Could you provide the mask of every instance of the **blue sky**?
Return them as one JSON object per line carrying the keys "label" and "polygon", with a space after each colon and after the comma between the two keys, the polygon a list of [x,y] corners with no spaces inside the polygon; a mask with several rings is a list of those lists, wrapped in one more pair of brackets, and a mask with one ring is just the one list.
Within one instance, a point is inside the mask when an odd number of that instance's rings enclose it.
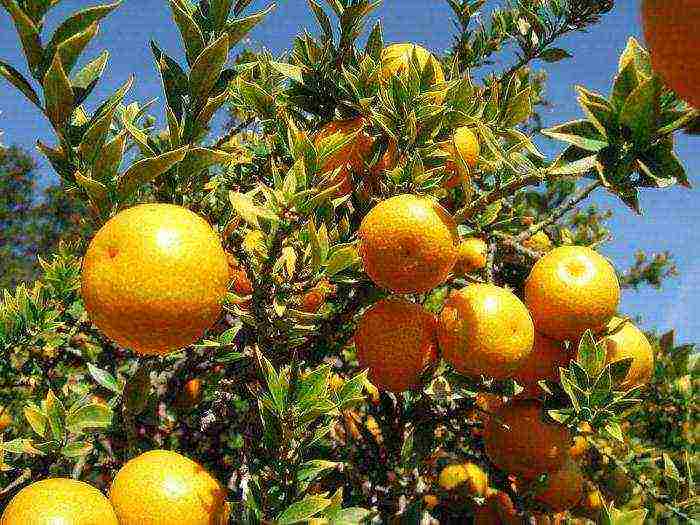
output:
{"label": "blue sky", "polygon": [[[639,292],[626,291],[620,308],[625,314],[643,316],[645,328],[676,329],[678,341],[693,342],[700,340],[700,323],[696,308],[700,309],[700,226],[700,207],[696,204],[697,190],[672,189],[643,191],[641,199],[644,216],[637,216],[603,193],[596,194],[594,201],[615,211],[611,225],[616,237],[602,250],[620,269],[631,265],[636,249],[651,252],[669,250],[674,253],[681,276],[664,284],[663,290],[646,289]],[[154,39],[173,56],[180,56],[177,30],[171,24],[166,0],[124,0],[123,5],[103,23],[86,56],[91,57],[106,47],[113,55],[102,83],[88,103],[93,103],[111,92],[133,72],[137,81],[129,99],[143,102],[161,94],[159,81],[154,71],[148,40]],[[641,39],[638,6],[636,1],[619,1],[613,11],[587,34],[577,34],[562,40],[560,46],[574,52],[574,58],[547,66],[549,77],[547,96],[555,106],[543,114],[546,126],[581,117],[573,89],[576,84],[607,94],[617,66],[617,59],[630,35]],[[413,41],[439,52],[449,46],[454,32],[447,3],[437,0],[386,0],[376,14],[382,20],[386,42]],[[0,130],[5,130],[3,141],[7,144],[17,144],[33,150],[35,139],[52,140],[47,123],[35,109],[5,83],[0,80]],[[288,47],[292,37],[305,27],[315,30],[309,8],[304,0],[280,0],[276,11],[251,34],[252,41],[278,53]],[[688,170],[691,182],[700,185],[700,139],[678,135],[677,149]],[[18,67],[24,64],[9,19],[4,12],[0,16],[0,57]],[[49,31],[72,10],[92,4],[86,1],[63,0],[46,23]],[[46,163],[38,158],[42,175],[53,177]],[[252,9],[262,8],[267,2],[253,0]],[[559,146],[554,143],[544,149],[553,155]],[[508,57],[504,57],[503,66],[509,65]]]}

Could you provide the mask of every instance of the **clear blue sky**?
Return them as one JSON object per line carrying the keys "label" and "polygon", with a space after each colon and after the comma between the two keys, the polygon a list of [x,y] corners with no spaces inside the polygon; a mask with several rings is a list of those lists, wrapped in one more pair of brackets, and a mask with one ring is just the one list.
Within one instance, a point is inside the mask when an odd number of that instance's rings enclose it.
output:
{"label": "clear blue sky", "polygon": [[[669,329],[675,327],[679,342],[700,341],[700,296],[700,266],[697,259],[700,254],[700,213],[697,190],[672,189],[647,191],[640,196],[645,215],[638,217],[606,195],[597,194],[595,201],[616,211],[611,225],[616,238],[602,250],[622,269],[632,264],[634,251],[642,249],[649,252],[669,250],[675,254],[681,276],[666,283],[661,291],[650,289],[624,292],[621,310],[630,315],[642,314],[645,328]],[[178,33],[170,21],[166,0],[125,0],[121,8],[106,19],[86,56],[92,56],[105,47],[112,53],[110,65],[96,96],[104,97],[134,72],[138,80],[128,100],[145,101],[161,94],[159,81],[154,71],[148,40],[153,38],[172,54],[179,56]],[[574,51],[574,58],[547,67],[550,77],[546,94],[555,106],[544,115],[546,126],[581,117],[575,98],[574,85],[579,84],[607,94],[616,68],[618,56],[630,35],[641,39],[637,1],[621,0],[603,22],[588,33],[571,36],[561,42],[561,46]],[[438,0],[386,0],[376,15],[383,20],[385,41],[413,41],[439,52],[450,46],[453,30],[448,4]],[[0,80],[0,130],[6,131],[3,140],[6,144],[17,144],[33,150],[35,138],[52,141],[47,124],[35,109],[5,83]],[[288,47],[292,37],[304,27],[316,30],[305,0],[280,0],[278,8],[265,23],[252,33],[252,41],[278,53]],[[679,154],[687,167],[692,184],[700,185],[700,138],[679,136],[677,141]],[[0,16],[0,57],[16,66],[23,63],[9,19],[4,12]],[[47,29],[53,29],[58,18],[77,8],[92,4],[86,1],[64,0],[49,19]],[[40,170],[48,177],[53,176],[46,163],[39,159]],[[266,2],[254,0],[251,8],[262,8]],[[558,146],[553,144],[547,151],[553,154]]]}

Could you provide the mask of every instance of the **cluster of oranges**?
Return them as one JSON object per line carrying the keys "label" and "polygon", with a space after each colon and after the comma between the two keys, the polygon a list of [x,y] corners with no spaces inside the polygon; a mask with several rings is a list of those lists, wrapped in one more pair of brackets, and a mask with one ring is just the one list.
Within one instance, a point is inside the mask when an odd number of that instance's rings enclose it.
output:
{"label": "cluster of oranges", "polygon": [[230,511],[225,489],[199,464],[175,452],[163,450],[154,450],[145,453],[127,462],[119,471],[113,480],[108,499],[95,488],[83,482],[65,478],[51,478],[36,482],[26,487],[16,494],[6,508],[0,519],[1,525],[26,525],[56,523],[69,523],[77,525],[179,525],[186,523],[190,525],[223,525],[228,523]]}

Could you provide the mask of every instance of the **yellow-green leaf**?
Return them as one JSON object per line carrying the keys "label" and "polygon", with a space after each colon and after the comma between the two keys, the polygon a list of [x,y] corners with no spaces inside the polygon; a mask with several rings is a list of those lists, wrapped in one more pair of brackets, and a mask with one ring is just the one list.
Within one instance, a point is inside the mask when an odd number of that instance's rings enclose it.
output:
{"label": "yellow-green leaf", "polygon": [[141,185],[152,181],[175,165],[183,160],[188,151],[188,147],[183,147],[176,150],[154,157],[142,160],[132,165],[120,178],[117,187],[120,196],[123,200],[128,197]]}
{"label": "yellow-green leaf", "polygon": [[170,4],[173,17],[181,35],[186,51],[188,61],[191,65],[200,54],[205,45],[204,36],[194,20],[183,6],[181,5],[179,0],[170,0]]}
{"label": "yellow-green leaf", "polygon": [[105,181],[111,181],[117,173],[125,150],[126,140],[126,132],[122,132],[114,138],[102,146],[100,153],[96,158],[93,167],[93,176],[96,180]]}
{"label": "yellow-green leaf", "polygon": [[38,107],[41,108],[41,102],[36,92],[29,82],[24,77],[22,74],[9,64],[3,61],[0,61],[0,74],[11,84],[21,92],[33,103]]}
{"label": "yellow-green leaf", "polygon": [[31,19],[17,4],[14,0],[1,0],[3,5],[7,10],[11,17],[18,33],[27,61],[32,71],[36,71],[43,61],[44,52],[41,45],[39,30]]}
{"label": "yellow-green leaf", "polygon": [[227,35],[224,35],[203,50],[196,59],[192,67],[190,75],[190,92],[193,99],[199,105],[205,105],[208,99],[208,96],[220,75],[224,65],[228,58],[229,47]]}
{"label": "yellow-green leaf", "polygon": [[274,3],[265,9],[255,13],[247,17],[237,19],[228,23],[225,30],[228,35],[230,47],[234,46],[242,39],[259,23],[275,8]]}
{"label": "yellow-green leaf", "polygon": [[48,424],[48,417],[37,408],[33,406],[29,406],[24,409],[24,416],[36,434],[44,438]]}
{"label": "yellow-green leaf", "polygon": [[66,73],[70,73],[78,58],[87,45],[95,36],[99,29],[98,23],[94,23],[85,30],[76,34],[59,45],[56,52],[60,57]]}
{"label": "yellow-green leaf", "polygon": [[60,128],[67,124],[73,111],[74,101],[74,93],[72,87],[63,67],[60,58],[58,54],[56,54],[49,69],[46,74],[43,81],[46,111],[48,117],[55,126]]}

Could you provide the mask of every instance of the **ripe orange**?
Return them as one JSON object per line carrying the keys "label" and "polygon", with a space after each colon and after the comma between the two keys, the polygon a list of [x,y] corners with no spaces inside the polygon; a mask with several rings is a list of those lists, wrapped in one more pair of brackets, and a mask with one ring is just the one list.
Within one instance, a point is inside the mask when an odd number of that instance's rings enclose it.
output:
{"label": "ripe orange", "polygon": [[427,494],[423,496],[423,502],[426,508],[430,510],[434,509],[436,507],[439,505],[440,501],[438,497],[432,494]]}
{"label": "ripe orange", "polygon": [[142,204],[121,212],[107,222],[97,233],[91,242],[83,261],[82,276],[82,294],[88,314],[97,327],[119,344],[142,354],[165,354],[196,342],[218,318],[227,290],[229,276],[226,256],[217,235],[201,217],[183,207],[167,204]]}
{"label": "ripe orange", "polygon": [[700,0],[644,0],[642,6],[642,14],[645,39],[649,48],[653,69],[661,75],[668,87],[672,89],[683,99],[696,108],[700,108],[700,86],[697,81],[700,76],[700,18]]}
{"label": "ripe orange", "polygon": [[523,246],[532,250],[539,252],[549,252],[552,248],[552,243],[550,239],[544,231],[540,231],[535,234],[522,242]]}
{"label": "ripe orange", "polygon": [[12,424],[12,417],[7,408],[0,406],[0,434]]}
{"label": "ripe orange", "polygon": [[473,463],[468,462],[461,464],[455,464],[449,465],[442,469],[439,476],[439,485],[446,491],[450,492],[455,490],[467,495],[483,497],[486,495],[488,488],[488,474],[479,466]]}
{"label": "ripe orange", "polygon": [[396,167],[399,161],[399,156],[396,142],[390,139],[387,149],[374,166],[372,166],[371,171],[372,175],[376,176],[385,171],[391,171]]}
{"label": "ripe orange", "polygon": [[600,491],[598,489],[588,490],[581,500],[576,510],[579,513],[592,520],[597,520],[604,505],[604,501]]}
{"label": "ripe orange", "polygon": [[110,492],[110,498],[121,525],[223,525],[228,522],[229,504],[225,501],[226,493],[223,487],[199,464],[175,452],[163,450],[154,450],[143,454],[127,462],[118,472],[113,482]]}
{"label": "ripe orange", "polygon": [[487,455],[498,468],[504,471],[526,479],[533,479],[545,472],[555,472],[561,468],[568,457],[570,442],[569,432],[565,427],[544,421],[542,416],[542,404],[534,400],[515,400],[503,406],[487,422],[484,431],[484,442]]}
{"label": "ripe orange", "polygon": [[100,491],[84,482],[66,478],[52,478],[36,482],[24,488],[13,497],[0,519],[0,525],[50,525],[59,524],[82,525],[120,525],[110,502]]}
{"label": "ripe orange", "polygon": [[524,521],[518,517],[516,510],[509,496],[505,492],[498,491],[488,496],[484,504],[476,509],[474,516],[474,525],[513,525],[520,524]]}
{"label": "ripe orange", "polygon": [[196,378],[188,381],[185,385],[184,391],[189,402],[190,406],[194,406],[201,400],[202,394],[202,383],[201,379]]}
{"label": "ripe orange", "polygon": [[[430,64],[433,69],[433,76],[429,82],[431,86],[439,85],[445,83],[445,77],[440,61],[427,50],[421,46],[409,43],[400,43],[390,45],[383,49],[381,56],[381,77],[384,82],[388,82],[393,75],[406,75],[414,53],[415,52],[420,69],[424,69]],[[437,104],[441,104],[444,99],[444,91],[436,91],[433,96],[433,101]]]}
{"label": "ripe orange", "polygon": [[578,466],[573,461],[569,461],[559,470],[549,474],[543,486],[537,489],[534,496],[534,499],[546,505],[554,512],[562,512],[573,507],[582,500],[584,479]]}
{"label": "ripe orange", "polygon": [[454,175],[444,183],[445,188],[453,188],[469,177],[469,173],[464,171],[459,161],[459,156],[469,168],[476,166],[481,150],[480,144],[476,135],[469,127],[459,127],[455,132],[451,142],[442,150],[449,155],[449,159],[445,165],[445,169]]}
{"label": "ripe orange", "polygon": [[576,342],[586,329],[597,331],[604,327],[616,311],[620,297],[620,285],[614,269],[608,261],[592,249],[580,246],[565,246],[554,249],[542,257],[534,266],[525,284],[525,301],[531,313],[537,330],[558,341],[568,339]]}
{"label": "ripe orange", "polygon": [[394,297],[381,300],[364,313],[359,322],[354,338],[359,363],[362,368],[369,368],[369,379],[378,387],[394,392],[400,392],[419,386],[420,374],[425,367],[436,358],[435,317],[421,306],[401,298]]}
{"label": "ripe orange", "polygon": [[337,177],[331,181],[329,185],[336,185],[343,182],[338,191],[338,195],[345,195],[352,192],[351,172],[361,172],[364,167],[364,161],[368,159],[372,146],[372,141],[368,134],[363,131],[364,119],[360,117],[355,119],[342,121],[333,121],[325,125],[316,135],[314,139],[317,148],[322,141],[336,134],[346,137],[356,133],[356,138],[334,153],[323,165],[321,171],[326,172],[332,171],[338,168],[342,168]]}
{"label": "ripe orange", "polygon": [[476,376],[483,374],[498,379],[507,379],[528,356],[532,352],[534,336],[533,323],[527,310],[521,301],[510,291],[490,284],[472,284],[457,292],[453,292],[446,302],[439,319],[438,330],[438,339],[444,358],[454,366],[457,371],[465,375]]}
{"label": "ripe orange", "polygon": [[[227,258],[229,269],[229,278],[231,282],[231,287],[235,294],[244,297],[252,295],[254,290],[253,286],[245,269],[236,258],[229,254],[227,254]],[[245,304],[249,304],[249,301]]]}
{"label": "ripe orange", "polygon": [[359,252],[362,258],[365,270],[374,283],[384,288],[401,293],[415,293],[426,292],[444,282],[456,262],[458,239],[456,225],[446,210],[429,198],[408,194],[388,198],[374,207],[363,220],[359,229]]}
{"label": "ripe orange", "polygon": [[302,296],[300,307],[299,307],[302,312],[313,313],[317,312],[324,303],[329,294],[334,292],[335,288],[329,281],[325,280],[317,284],[317,285]]}
{"label": "ripe orange", "polygon": [[573,444],[570,449],[570,455],[572,459],[576,459],[580,458],[585,454],[589,447],[588,442],[584,436],[575,436],[573,439]]}
{"label": "ripe orange", "polygon": [[453,271],[455,275],[462,276],[485,267],[486,266],[488,249],[486,242],[482,239],[473,237],[464,240],[459,244],[457,258]]}
{"label": "ripe orange", "polygon": [[[632,322],[627,321],[619,331],[604,338],[607,356],[607,364],[627,358],[633,358],[631,366],[622,385],[629,388],[646,384],[650,382],[654,371],[654,352],[646,337]],[[607,326],[611,330],[620,325],[622,319],[614,316]]]}
{"label": "ripe orange", "polygon": [[539,380],[546,380],[558,382],[560,376],[559,367],[567,367],[571,359],[561,343],[535,332],[533,350],[519,366],[512,377],[520,384],[525,387],[529,387],[536,386]]}

